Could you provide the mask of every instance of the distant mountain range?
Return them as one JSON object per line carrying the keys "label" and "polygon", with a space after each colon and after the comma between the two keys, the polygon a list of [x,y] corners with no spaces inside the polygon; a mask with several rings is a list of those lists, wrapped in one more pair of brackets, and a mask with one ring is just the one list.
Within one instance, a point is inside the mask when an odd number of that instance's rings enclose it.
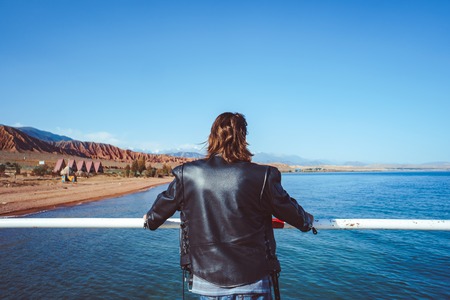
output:
{"label": "distant mountain range", "polygon": [[253,161],[261,163],[279,163],[291,165],[314,166],[328,164],[333,164],[329,161],[325,160],[314,160],[306,159],[296,155],[283,155],[264,153],[255,153],[253,157]]}
{"label": "distant mountain range", "polygon": [[201,159],[205,157],[205,155],[197,152],[166,152],[164,153],[171,156],[188,158],[195,159]]}
{"label": "distant mountain range", "polygon": [[[252,157],[252,161],[254,162],[266,164],[275,163],[279,163],[283,164],[292,165],[313,166],[327,164],[331,164],[331,162],[324,160],[311,160],[305,159],[299,156],[293,155],[281,155],[265,153],[257,153]],[[178,152],[166,151],[165,154],[178,157],[182,157],[196,159],[200,159],[205,157],[205,154],[200,153],[196,152]]]}
{"label": "distant mountain range", "polygon": [[44,131],[31,127],[16,127],[16,128],[30,136],[47,142],[71,141],[73,140],[72,138],[65,136],[55,134],[50,132]]}
{"label": "distant mountain range", "polygon": [[[147,161],[158,163],[173,162],[181,163],[195,159],[205,158],[205,154],[193,152],[169,151],[163,154],[146,153],[143,151],[134,151],[127,149],[123,149],[109,144],[78,141],[66,136],[59,135],[44,131],[31,127],[11,127],[0,124],[0,151],[17,152],[28,152],[49,153],[97,159],[115,160],[125,162],[130,162],[144,156]],[[264,153],[255,153],[252,160],[255,162],[265,164],[278,163],[293,166],[316,166],[325,165],[348,166],[364,167],[365,166],[377,166],[377,164],[369,164],[362,162],[355,161],[338,163],[327,160],[314,160],[306,159],[296,155],[284,155]],[[385,166],[406,167],[435,167],[450,168],[450,162],[433,162],[429,163],[411,165],[405,164],[390,164]]]}
{"label": "distant mountain range", "polygon": [[129,162],[144,157],[148,161],[154,163],[161,163],[174,162],[181,163],[191,160],[186,158],[169,156],[165,154],[151,154],[122,149],[109,144],[77,141],[67,137],[57,135],[44,131],[29,127],[24,128],[17,128],[8,126],[0,125],[0,151],[17,152],[21,153],[29,151],[32,152],[57,154],[82,157],[84,158],[113,160],[125,162]]}
{"label": "distant mountain range", "polygon": [[[159,161],[158,157],[171,157],[182,158],[186,160],[205,158],[205,154],[195,152],[169,151],[163,154],[155,154],[129,150],[125,150],[109,144],[90,142],[85,142],[74,140],[70,137],[54,134],[50,132],[41,130],[31,127],[13,127],[0,125],[0,150],[21,152],[28,151],[61,154],[83,157],[101,159],[106,159],[124,161],[131,161],[144,155],[153,161]],[[323,160],[310,160],[294,155],[279,155],[264,153],[256,153],[253,157],[253,161],[260,163],[280,163],[290,165],[299,165],[308,166],[326,164],[330,162]]]}

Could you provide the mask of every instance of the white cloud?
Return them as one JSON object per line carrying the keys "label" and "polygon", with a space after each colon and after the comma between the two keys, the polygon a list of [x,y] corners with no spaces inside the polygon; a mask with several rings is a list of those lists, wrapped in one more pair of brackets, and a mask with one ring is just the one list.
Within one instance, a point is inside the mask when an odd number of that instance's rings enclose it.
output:
{"label": "white cloud", "polygon": [[163,153],[184,152],[194,152],[203,153],[205,152],[205,148],[203,144],[183,144],[175,146],[173,145],[164,145],[160,143],[156,142],[142,142],[135,146],[127,146],[126,148],[134,151],[150,153],[159,154]]}
{"label": "white cloud", "polygon": [[84,137],[81,131],[69,128],[63,128],[57,127],[55,133],[57,134],[66,136],[71,138],[75,140],[83,141]]}
{"label": "white cloud", "polygon": [[206,153],[206,145],[202,144],[182,144],[178,145],[174,144],[170,145],[155,141],[140,141],[137,143],[121,139],[115,135],[105,131],[94,132],[86,133],[79,130],[78,129],[57,127],[55,133],[61,135],[67,136],[75,140],[109,144],[125,149],[129,149],[133,151],[151,153],[159,154],[160,153],[183,152],[189,152]]}
{"label": "white cloud", "polygon": [[95,133],[91,133],[85,134],[85,137],[88,142],[89,141],[100,143],[104,143],[114,145],[116,146],[120,144],[121,143],[119,139],[116,138],[113,134],[106,132],[93,132]]}
{"label": "white cloud", "polygon": [[203,144],[183,144],[176,147],[177,152],[178,151],[193,152],[203,152],[206,148],[207,147]]}
{"label": "white cloud", "polygon": [[102,132],[83,133],[82,131],[76,129],[68,128],[63,128],[57,127],[56,132],[58,134],[67,136],[75,140],[92,142],[110,144],[116,146],[120,146],[121,142],[117,137],[110,133],[102,131]]}

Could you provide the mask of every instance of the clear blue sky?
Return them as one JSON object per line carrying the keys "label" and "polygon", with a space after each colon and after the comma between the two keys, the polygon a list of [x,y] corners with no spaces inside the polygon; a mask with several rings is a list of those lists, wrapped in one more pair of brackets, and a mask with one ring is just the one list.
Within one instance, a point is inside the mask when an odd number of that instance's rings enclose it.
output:
{"label": "clear blue sky", "polygon": [[158,151],[177,148],[188,149],[197,147],[206,140],[214,117],[225,111],[240,112],[246,115],[249,125],[250,151],[283,154],[294,154],[311,159],[389,163],[420,163],[450,160],[450,1],[136,1],[44,1],[0,0],[0,123],[11,126],[29,126],[86,141],[105,142],[124,148]]}

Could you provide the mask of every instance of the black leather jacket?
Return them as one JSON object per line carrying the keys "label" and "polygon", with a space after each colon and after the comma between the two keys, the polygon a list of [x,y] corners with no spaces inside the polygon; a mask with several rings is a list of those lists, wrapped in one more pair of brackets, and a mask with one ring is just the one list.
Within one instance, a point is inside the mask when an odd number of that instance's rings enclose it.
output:
{"label": "black leather jacket", "polygon": [[194,274],[210,282],[223,286],[236,286],[254,282],[275,271],[281,271],[276,256],[276,246],[272,226],[272,215],[287,222],[302,231],[308,231],[311,227],[311,216],[281,187],[281,175],[277,168],[246,162],[228,163],[218,155],[208,160],[198,160],[178,167],[173,170],[175,178],[166,191],[160,194],[147,214],[147,223],[150,230],[155,230],[177,211],[181,211],[180,216],[182,222],[180,240],[181,264],[183,268],[187,268]]}

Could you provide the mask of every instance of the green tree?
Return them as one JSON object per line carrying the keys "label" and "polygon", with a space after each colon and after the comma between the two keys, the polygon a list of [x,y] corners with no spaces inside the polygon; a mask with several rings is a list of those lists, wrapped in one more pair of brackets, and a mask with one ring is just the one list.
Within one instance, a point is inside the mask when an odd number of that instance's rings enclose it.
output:
{"label": "green tree", "polygon": [[130,172],[131,168],[129,164],[127,164],[125,168],[125,177],[129,178],[128,177],[130,176]]}
{"label": "green tree", "polygon": [[156,172],[156,169],[151,166],[150,164],[149,167],[148,165],[145,172],[145,176],[148,177],[154,177]]}
{"label": "green tree", "polygon": [[161,175],[168,176],[171,174],[172,170],[172,169],[169,165],[165,164],[163,164],[161,173],[163,174]]}
{"label": "green tree", "polygon": [[154,177],[156,177],[160,178],[164,176],[164,172],[163,169],[157,169],[156,168]]}
{"label": "green tree", "polygon": [[32,171],[32,175],[41,176],[45,176],[43,175],[49,174],[49,168],[45,163],[44,165],[40,165],[35,167],[34,168]]}
{"label": "green tree", "polygon": [[136,160],[135,159],[132,163],[131,167],[131,171],[132,171],[135,177],[137,177],[138,167],[138,161]]}
{"label": "green tree", "polygon": [[141,157],[138,161],[138,171],[142,176],[142,173],[145,169],[146,171],[146,162],[145,157]]}
{"label": "green tree", "polygon": [[13,163],[12,165],[15,169],[15,174],[18,175],[21,173],[21,166],[17,163]]}

